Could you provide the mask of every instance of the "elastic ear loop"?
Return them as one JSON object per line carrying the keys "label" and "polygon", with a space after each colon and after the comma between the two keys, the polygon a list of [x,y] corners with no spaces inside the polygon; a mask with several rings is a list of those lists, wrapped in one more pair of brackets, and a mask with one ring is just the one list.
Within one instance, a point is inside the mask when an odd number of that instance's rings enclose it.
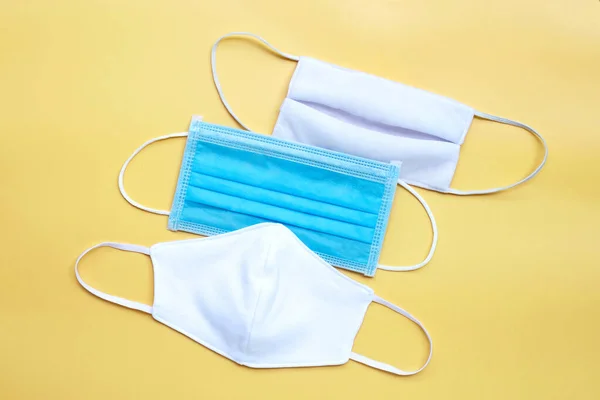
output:
{"label": "elastic ear loop", "polygon": [[221,101],[229,113],[241,127],[249,131],[251,131],[237,116],[233,111],[229,104],[226,100],[219,81],[216,66],[216,53],[219,43],[224,39],[234,36],[247,36],[256,39],[265,45],[275,53],[282,57],[292,61],[299,61],[299,57],[279,50],[268,42],[263,38],[255,34],[247,32],[231,32],[220,37],[214,44],[211,51],[211,63],[212,75],[214,83]]}
{"label": "elastic ear loop", "polygon": [[143,144],[133,152],[131,156],[126,160],[121,169],[119,174],[118,181],[119,190],[125,200],[135,207],[152,213],[169,216],[170,212],[165,210],[154,209],[143,205],[137,202],[130,197],[126,192],[124,186],[124,175],[127,168],[129,164],[132,160],[139,152],[152,143],[167,139],[178,137],[184,137],[188,136],[188,132],[183,132],[179,133],[175,133],[154,138],[148,141]]}
{"label": "elastic ear loop", "polygon": [[124,251],[135,252],[143,254],[150,255],[150,249],[143,246],[130,244],[110,242],[103,242],[89,248],[84,251],[76,260],[75,269],[76,278],[83,288],[92,294],[107,301],[129,308],[145,312],[151,314],[152,312],[152,307],[148,305],[108,294],[104,292],[100,291],[85,283],[79,274],[78,267],[80,261],[86,254],[95,249],[101,247],[109,247]]}
{"label": "elastic ear loop", "polygon": [[373,301],[389,308],[399,313],[420,327],[426,336],[429,342],[429,352],[427,360],[422,367],[414,371],[407,371],[401,370],[391,365],[378,361],[372,359],[357,353],[351,352],[350,357],[349,358],[357,362],[367,365],[371,367],[398,375],[405,376],[415,375],[427,367],[431,360],[433,351],[433,345],[431,337],[423,324],[409,313],[401,308],[375,295]]}
{"label": "elastic ear loop", "polygon": [[429,252],[426,258],[421,263],[411,266],[391,266],[380,264],[379,263],[376,268],[391,271],[410,271],[418,269],[429,263],[432,258],[437,246],[438,236],[438,231],[436,221],[430,208],[425,200],[412,188],[401,179],[396,182],[414,196],[421,204],[425,210],[429,218],[431,225],[433,236]]}
{"label": "elastic ear loop", "polygon": [[540,164],[526,177],[512,184],[506,186],[488,189],[464,191],[451,188],[440,188],[419,184],[417,185],[427,189],[431,189],[443,193],[452,194],[461,196],[472,195],[478,195],[495,193],[507,190],[526,182],[538,174],[545,164],[548,156],[548,147],[546,142],[542,136],[533,128],[520,122],[497,116],[485,113],[479,111],[475,111],[474,115],[480,118],[513,126],[521,128],[526,130],[535,136],[542,144],[544,148],[544,157]]}

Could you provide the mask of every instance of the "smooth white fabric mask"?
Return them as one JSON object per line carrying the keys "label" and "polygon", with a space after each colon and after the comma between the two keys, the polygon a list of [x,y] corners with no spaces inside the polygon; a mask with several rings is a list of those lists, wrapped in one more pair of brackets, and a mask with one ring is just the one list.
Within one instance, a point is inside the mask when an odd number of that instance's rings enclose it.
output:
{"label": "smooth white fabric mask", "polygon": [[[157,320],[219,354],[240,364],[256,368],[272,368],[338,365],[346,363],[350,359],[398,375],[413,375],[424,369],[432,357],[432,342],[428,333],[420,322],[404,310],[375,295],[372,289],[347,277],[325,262],[309,249],[286,227],[280,224],[264,223],[217,236],[155,244],[151,247],[109,242],[99,244],[84,251],[76,261],[75,270],[77,280],[89,292],[107,301],[150,314]],[[419,326],[427,337],[430,347],[428,358],[423,366],[415,371],[406,371],[352,352],[353,343],[369,306],[374,301],[401,314]],[[108,247],[150,255],[154,271],[154,302],[151,306],[104,293],[83,282],[78,270],[79,261],[89,252],[97,247]]]}
{"label": "smooth white fabric mask", "polygon": [[[400,180],[413,185],[440,192],[461,195],[487,194],[509,189],[530,179],[540,171],[546,161],[548,151],[545,141],[533,128],[518,122],[477,111],[452,99],[369,74],[344,68],[308,57],[298,57],[278,50],[262,38],[247,32],[234,32],[219,38],[212,48],[212,66],[213,78],[222,102],[235,120],[243,127],[248,129],[233,112],[223,95],[216,71],[216,50],[220,41],[231,36],[249,36],[259,40],[280,56],[299,62],[289,86],[288,94],[280,109],[279,116],[273,131],[273,136],[384,162],[403,163]],[[450,188],[459,157],[460,149],[474,116],[526,129],[540,140],[545,149],[544,158],[538,167],[526,177],[517,182],[507,186],[483,190],[464,191]]]}

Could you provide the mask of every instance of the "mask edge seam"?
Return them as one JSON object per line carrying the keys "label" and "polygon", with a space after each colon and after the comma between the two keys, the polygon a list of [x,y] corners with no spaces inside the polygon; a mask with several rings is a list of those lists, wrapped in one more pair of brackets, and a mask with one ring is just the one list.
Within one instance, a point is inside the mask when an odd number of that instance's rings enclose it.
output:
{"label": "mask edge seam", "polygon": [[[340,167],[326,164],[321,161],[303,159],[299,156],[280,153],[274,150],[257,149],[248,144],[237,142],[228,142],[220,138],[208,137],[197,138],[200,141],[240,150],[248,151],[256,154],[260,154],[288,161],[298,162],[298,163],[354,177],[378,183],[384,183],[388,177],[384,176],[376,176],[377,180],[372,179],[374,176],[368,176],[367,172],[355,171],[345,171]],[[385,173],[389,171],[381,171]]]}
{"label": "mask edge seam", "polygon": [[168,229],[173,230],[177,230],[181,219],[181,215],[187,194],[187,188],[189,188],[189,182],[198,140],[197,133],[197,121],[192,121],[190,128],[186,145],[184,152],[180,174],[178,178],[177,184],[168,223]]}

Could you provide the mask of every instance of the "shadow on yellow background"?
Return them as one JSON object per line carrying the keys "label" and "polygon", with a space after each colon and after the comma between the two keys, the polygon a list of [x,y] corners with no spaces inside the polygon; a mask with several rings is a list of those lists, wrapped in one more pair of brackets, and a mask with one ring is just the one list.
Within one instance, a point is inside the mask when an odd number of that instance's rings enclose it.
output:
{"label": "shadow on yellow background", "polygon": [[[597,0],[561,1],[340,1],[190,1],[148,2],[143,1],[0,1],[0,221],[2,228],[0,259],[0,397],[7,399],[258,398],[483,399],[599,399],[600,280],[598,230],[600,223],[600,170],[597,159],[600,152],[600,4]],[[111,240],[147,245],[194,236],[166,230],[167,219],[129,207],[117,191],[117,175],[122,162],[142,142],[159,135],[186,130],[192,114],[202,114],[208,122],[236,126],[219,101],[210,76],[209,52],[214,39],[232,30],[248,30],[262,35],[286,52],[310,56],[442,94],[481,110],[529,123],[543,134],[551,148],[548,164],[536,179],[503,194],[462,198],[420,190],[435,213],[440,229],[439,248],[432,262],[422,270],[406,273],[379,271],[374,279],[344,272],[375,289],[377,293],[412,312],[426,324],[434,339],[434,361],[416,377],[402,378],[350,362],[342,366],[258,371],[239,366],[142,314],[113,305],[87,294],[76,282],[72,268],[79,252],[100,241]],[[219,73],[229,101],[240,117],[258,132],[270,133],[295,64],[276,57],[251,41],[227,40],[219,49]],[[515,181],[536,165],[543,153],[538,143],[526,131],[476,120],[463,147],[454,187],[469,189],[495,186]],[[426,342],[417,328],[383,307],[372,306],[356,341],[354,350],[405,369],[417,367],[426,355]],[[152,265],[147,257],[100,249],[82,262],[83,278],[102,290],[146,303],[152,303]],[[133,162],[125,180],[131,196],[153,207],[169,208],[185,140],[179,139],[154,145]],[[431,233],[424,211],[408,193],[398,190],[381,260],[383,264],[420,262],[428,248]]]}

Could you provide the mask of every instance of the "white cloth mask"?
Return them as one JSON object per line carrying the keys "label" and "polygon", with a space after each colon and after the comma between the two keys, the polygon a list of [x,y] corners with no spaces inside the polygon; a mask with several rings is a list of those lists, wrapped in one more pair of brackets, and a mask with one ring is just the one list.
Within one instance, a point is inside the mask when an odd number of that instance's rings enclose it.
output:
{"label": "white cloth mask", "polygon": [[[157,320],[219,354],[245,366],[256,368],[275,368],[338,365],[346,363],[350,359],[398,375],[413,375],[424,369],[432,357],[431,338],[421,323],[404,310],[375,295],[372,289],[347,277],[321,259],[304,245],[290,230],[279,224],[263,223],[240,230],[212,237],[160,243],[148,248],[142,246],[108,242],[99,244],[84,251],[76,261],[75,270],[77,280],[89,292],[107,301],[150,314]],[[416,371],[406,371],[352,352],[353,343],[369,306],[374,301],[403,315],[421,328],[429,340],[430,350],[425,364]],[[78,266],[83,256],[97,247],[108,247],[150,255],[154,271],[154,302],[151,306],[104,293],[85,283],[78,272]]]}
{"label": "white cloth mask", "polygon": [[[216,50],[220,41],[231,36],[249,36],[259,40],[280,56],[298,63],[273,131],[273,136],[384,162],[403,163],[400,180],[413,185],[440,192],[458,195],[469,195],[493,193],[511,188],[525,182],[535,176],[545,164],[548,151],[544,139],[532,128],[522,123],[484,113],[449,98],[365,73],[348,69],[307,57],[298,57],[278,50],[261,37],[245,32],[234,32],[219,38],[213,47],[211,59],[213,78],[222,102],[234,119],[243,127],[248,129],[233,112],[223,95],[216,71]],[[474,117],[480,118],[520,127],[535,135],[542,143],[545,151],[543,159],[537,168],[526,177],[510,185],[490,189],[464,191],[450,188],[457,164],[461,147]]]}

